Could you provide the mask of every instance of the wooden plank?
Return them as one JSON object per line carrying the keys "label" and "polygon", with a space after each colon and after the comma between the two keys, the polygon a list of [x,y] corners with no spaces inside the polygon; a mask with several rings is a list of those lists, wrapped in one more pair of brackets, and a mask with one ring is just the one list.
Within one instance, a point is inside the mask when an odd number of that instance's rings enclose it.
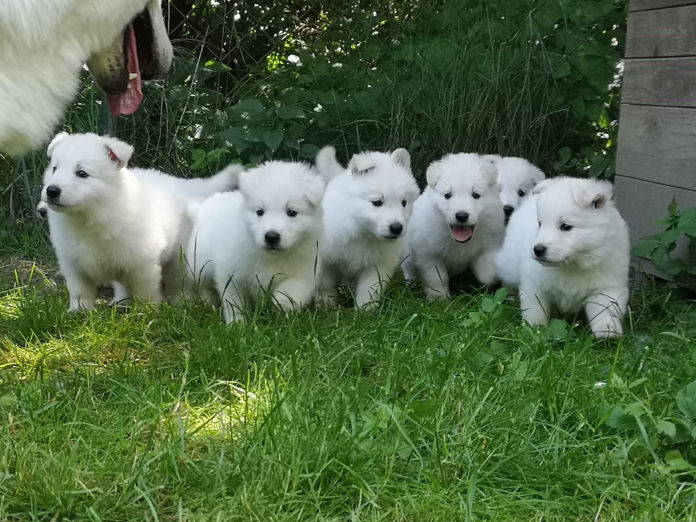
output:
{"label": "wooden plank", "polygon": [[696,4],[693,0],[631,0],[629,4],[629,12],[665,8]]}
{"label": "wooden plank", "polygon": [[615,179],[615,198],[618,209],[629,225],[632,246],[637,244],[641,238],[660,231],[660,226],[654,223],[658,220],[667,215],[667,207],[675,196],[681,210],[696,205],[696,191],[682,189],[617,175]]}
{"label": "wooden plank", "polygon": [[689,109],[632,105],[624,104],[621,107],[616,170],[618,174],[634,178],[692,190],[696,190],[696,109]]}
{"label": "wooden plank", "polygon": [[626,58],[667,57],[696,55],[696,5],[682,7],[632,13],[629,19],[625,54]]}
{"label": "wooden plank", "polygon": [[625,61],[624,82],[622,93],[622,102],[632,104],[659,105],[677,107],[696,107],[696,56],[686,58],[632,59]]}

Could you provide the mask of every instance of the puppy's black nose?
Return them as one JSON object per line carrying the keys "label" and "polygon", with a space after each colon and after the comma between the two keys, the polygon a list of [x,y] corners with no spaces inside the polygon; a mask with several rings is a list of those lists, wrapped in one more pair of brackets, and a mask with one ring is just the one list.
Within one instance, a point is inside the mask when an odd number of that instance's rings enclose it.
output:
{"label": "puppy's black nose", "polygon": [[264,238],[266,243],[270,246],[275,246],[279,244],[281,237],[279,233],[275,231],[268,231],[267,233],[266,231]]}
{"label": "puppy's black nose", "polygon": [[459,211],[455,215],[456,220],[460,223],[466,223],[468,220],[469,215],[467,212],[463,212]]}
{"label": "puppy's black nose", "polygon": [[506,217],[511,217],[509,216],[513,213],[514,209],[513,207],[509,205],[505,205],[503,208],[504,212]]}
{"label": "puppy's black nose", "polygon": [[51,199],[54,199],[58,198],[61,193],[61,189],[57,186],[51,185],[46,188],[46,192],[47,196]]}
{"label": "puppy's black nose", "polygon": [[392,234],[396,236],[400,235],[402,233],[403,229],[403,225],[400,223],[396,222],[389,225],[389,229]]}
{"label": "puppy's black nose", "polygon": [[540,258],[544,256],[547,251],[547,247],[542,245],[534,245],[533,249],[535,256]]}

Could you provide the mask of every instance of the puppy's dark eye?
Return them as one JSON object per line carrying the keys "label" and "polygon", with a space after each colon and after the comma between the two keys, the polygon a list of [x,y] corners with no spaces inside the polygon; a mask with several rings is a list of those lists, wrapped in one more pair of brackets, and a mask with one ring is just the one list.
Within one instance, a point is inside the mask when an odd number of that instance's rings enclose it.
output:
{"label": "puppy's dark eye", "polygon": [[540,221],[538,222],[538,226],[540,229],[542,225]]}
{"label": "puppy's dark eye", "polygon": [[260,217],[264,215],[265,212],[264,209],[259,208],[259,209],[256,210],[256,215]]}
{"label": "puppy's dark eye", "polygon": [[520,197],[524,197],[526,194],[527,193],[523,190],[519,190],[518,192],[518,196]]}
{"label": "puppy's dark eye", "polygon": [[289,208],[286,212],[287,216],[292,217],[294,217],[298,215],[298,213],[296,210]]}
{"label": "puppy's dark eye", "polygon": [[476,192],[472,192],[472,195],[473,199],[478,199],[482,196],[480,194]]}
{"label": "puppy's dark eye", "polygon": [[56,169],[57,171],[57,166],[53,166],[52,171],[52,173],[55,173]]}
{"label": "puppy's dark eye", "polygon": [[372,202],[373,206],[377,207],[381,207],[383,205],[383,201],[381,200],[373,200]]}
{"label": "puppy's dark eye", "polygon": [[446,199],[450,199],[452,197],[452,193],[451,192],[447,192],[444,194],[444,198]]}
{"label": "puppy's dark eye", "polygon": [[82,178],[86,178],[90,175],[83,170],[79,170],[75,172],[76,176]]}
{"label": "puppy's dark eye", "polygon": [[402,207],[406,207],[407,206],[407,202],[406,200],[402,200],[401,205],[402,203]]}
{"label": "puppy's dark eye", "polygon": [[561,229],[559,230],[566,232],[572,230],[574,227],[565,223],[562,223],[559,228]]}

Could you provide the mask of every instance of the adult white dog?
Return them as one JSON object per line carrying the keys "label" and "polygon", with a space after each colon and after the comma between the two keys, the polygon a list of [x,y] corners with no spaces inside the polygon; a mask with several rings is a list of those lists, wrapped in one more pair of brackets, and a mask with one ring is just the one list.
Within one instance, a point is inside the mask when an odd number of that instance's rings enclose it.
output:
{"label": "adult white dog", "polygon": [[242,320],[246,301],[256,300],[266,291],[283,310],[299,308],[311,302],[315,289],[315,270],[322,227],[321,202],[325,183],[307,164],[289,162],[271,161],[239,175],[239,191],[215,195],[193,209],[196,219],[187,254],[189,270],[197,288],[210,303],[222,305],[224,319],[228,323]]}
{"label": "adult white dog", "polygon": [[497,159],[496,163],[498,171],[498,185],[501,201],[505,215],[506,223],[507,223],[514,210],[518,208],[525,197],[530,195],[534,187],[538,183],[545,179],[545,175],[542,171],[527,160],[523,158],[515,157],[505,157]]}
{"label": "adult white dog", "polygon": [[178,287],[176,280],[179,271],[179,253],[190,232],[186,210],[189,202],[235,186],[239,167],[232,167],[207,180],[186,180],[166,175],[157,171],[125,168],[133,152],[132,146],[114,138],[87,134],[70,135],[61,132],[48,147],[49,164],[44,175],[42,201],[47,204],[51,240],[70,294],[70,310],[93,308],[99,284],[114,283],[117,303],[130,296],[141,300],[156,302],[161,300],[161,284],[171,298]]}
{"label": "adult white dog", "polygon": [[628,299],[629,239],[628,228],[615,207],[612,199],[613,187],[609,181],[561,177],[543,181],[536,186],[533,196],[526,199],[518,210],[514,212],[507,228],[504,244],[496,260],[496,266],[503,283],[519,287],[523,319],[532,324],[546,324],[554,310],[564,314],[577,312],[584,308],[592,331],[597,338],[615,337],[622,333],[622,318],[625,313]]}
{"label": "adult white dog", "polygon": [[19,155],[40,146],[47,141],[78,88],[80,68],[87,62],[97,81],[107,93],[112,114],[132,114],[137,108],[142,97],[140,81],[165,77],[171,67],[172,49],[166,31],[159,0],[3,0],[0,5],[0,153]]}
{"label": "adult white dog", "polygon": [[406,279],[421,279],[428,299],[446,299],[449,295],[449,277],[462,273],[470,266],[476,278],[483,284],[491,285],[497,282],[494,259],[503,239],[504,231],[504,217],[496,184],[497,174],[495,164],[476,154],[468,153],[448,154],[430,165],[426,172],[427,186],[415,203],[408,230],[408,248],[402,266]]}
{"label": "adult white dog", "polygon": [[321,246],[321,262],[319,292],[323,304],[332,304],[336,302],[338,284],[356,282],[356,304],[361,307],[375,302],[381,295],[383,283],[392,277],[398,267],[413,203],[419,192],[410,168],[410,154],[404,149],[398,149],[391,153],[370,152],[354,155],[351,159],[348,169],[344,169],[336,160],[334,147],[324,147],[317,156],[317,168],[324,177],[331,180],[328,184],[323,202],[324,216],[324,236]]}

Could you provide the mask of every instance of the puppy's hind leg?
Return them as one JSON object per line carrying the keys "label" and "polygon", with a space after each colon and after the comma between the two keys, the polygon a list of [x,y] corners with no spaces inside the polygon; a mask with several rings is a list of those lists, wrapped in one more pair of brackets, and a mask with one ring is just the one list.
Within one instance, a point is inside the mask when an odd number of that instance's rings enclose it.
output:
{"label": "puppy's hind leg", "polygon": [[595,337],[608,339],[621,336],[623,332],[622,319],[626,311],[629,292],[627,288],[616,287],[618,288],[608,288],[596,293],[590,297],[586,303],[585,308],[586,314],[592,331]]}

